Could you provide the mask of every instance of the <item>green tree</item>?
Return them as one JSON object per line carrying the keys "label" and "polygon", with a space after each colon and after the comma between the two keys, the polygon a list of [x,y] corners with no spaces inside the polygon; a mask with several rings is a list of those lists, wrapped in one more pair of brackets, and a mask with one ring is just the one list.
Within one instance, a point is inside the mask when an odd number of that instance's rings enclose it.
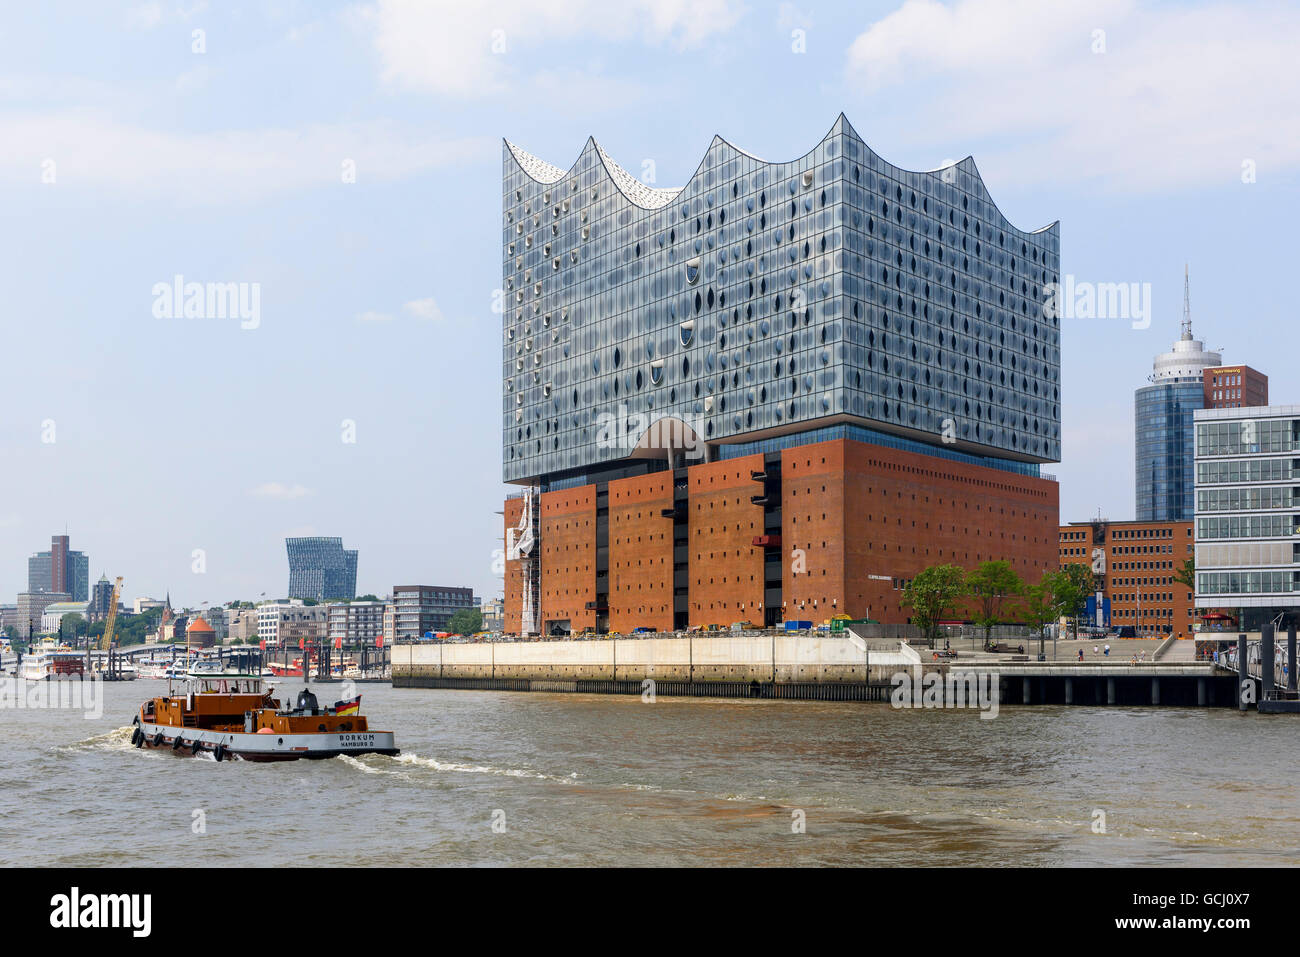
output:
{"label": "green tree", "polygon": [[85,617],[78,613],[66,613],[60,618],[59,634],[62,639],[73,638],[73,642],[85,632],[87,623]]}
{"label": "green tree", "polygon": [[986,646],[990,641],[992,627],[1004,621],[1009,613],[1008,603],[1010,599],[1023,594],[1026,585],[1007,560],[991,560],[980,563],[967,577],[967,585],[976,604],[975,623],[984,629]]}
{"label": "green tree", "polygon": [[1077,639],[1078,618],[1085,610],[1087,598],[1095,592],[1094,576],[1089,566],[1082,563],[1068,563],[1060,571],[1047,573],[1053,577],[1052,590],[1058,613],[1071,619],[1072,634]]}
{"label": "green tree", "polygon": [[1053,591],[1055,580],[1055,573],[1044,573],[1041,583],[1026,587],[1023,600],[1019,605],[1020,620],[1039,634],[1041,653],[1045,637],[1044,632],[1046,625],[1054,620],[1057,616],[1058,603]]}
{"label": "green tree", "polygon": [[1191,591],[1195,592],[1195,567],[1194,558],[1188,557],[1172,577],[1173,581],[1184,585]]}
{"label": "green tree", "polygon": [[482,629],[482,614],[479,608],[469,608],[456,611],[452,616],[448,624],[448,631],[458,634],[467,635],[474,634]]}
{"label": "green tree", "polygon": [[379,601],[378,597],[373,594],[368,594],[359,597],[353,600],[360,602],[363,601]]}
{"label": "green tree", "polygon": [[900,605],[913,609],[912,622],[921,628],[926,639],[932,645],[939,632],[939,622],[946,618],[958,602],[966,593],[966,573],[958,566],[949,564],[926,567],[910,581],[904,590]]}

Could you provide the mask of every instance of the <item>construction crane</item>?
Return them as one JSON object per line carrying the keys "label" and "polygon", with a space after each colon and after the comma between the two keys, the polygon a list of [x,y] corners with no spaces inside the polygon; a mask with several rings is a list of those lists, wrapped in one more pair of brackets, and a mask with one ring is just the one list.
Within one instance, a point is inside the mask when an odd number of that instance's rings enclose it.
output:
{"label": "construction crane", "polygon": [[106,651],[111,649],[119,599],[123,582],[123,576],[117,576],[115,581],[106,618],[104,631],[99,641],[98,650]]}

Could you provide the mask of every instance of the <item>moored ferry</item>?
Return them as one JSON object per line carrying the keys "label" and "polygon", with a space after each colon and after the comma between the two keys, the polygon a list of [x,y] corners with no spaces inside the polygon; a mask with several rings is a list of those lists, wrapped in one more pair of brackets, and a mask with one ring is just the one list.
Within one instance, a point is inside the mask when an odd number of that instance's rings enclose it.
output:
{"label": "moored ferry", "polygon": [[398,755],[392,731],[373,731],[360,711],[360,696],[322,709],[314,694],[304,687],[293,707],[283,707],[265,687],[260,675],[223,673],[209,674],[194,673],[186,679],[185,694],[160,696],[146,701],[135,718],[132,742],[137,748],[168,749],[185,755],[210,752],[217,761],[235,757],[251,761],[276,761],[374,753]]}
{"label": "moored ferry", "polygon": [[77,678],[83,678],[85,671],[85,654],[73,650],[66,645],[57,643],[52,639],[47,638],[38,643],[24,656],[17,670],[16,677],[28,680],[43,680]]}

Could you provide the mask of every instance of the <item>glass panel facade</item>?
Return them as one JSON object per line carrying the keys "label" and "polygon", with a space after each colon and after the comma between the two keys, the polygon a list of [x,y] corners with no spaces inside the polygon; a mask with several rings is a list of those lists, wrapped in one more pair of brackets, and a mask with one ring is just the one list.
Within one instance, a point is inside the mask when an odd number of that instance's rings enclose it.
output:
{"label": "glass panel facade", "polygon": [[561,472],[590,471],[628,456],[634,449],[607,436],[630,433],[633,446],[647,423],[666,415],[683,419],[705,441],[722,445],[820,427],[848,417],[935,449],[1028,464],[1060,460],[1059,319],[1044,316],[1045,289],[1059,280],[1058,226],[1023,233],[1001,216],[970,160],[934,172],[904,171],[877,157],[842,118],[809,154],[788,163],[766,163],[715,137],[696,173],[682,190],[651,189],[620,168],[591,140],[568,172],[506,144],[503,151],[503,464],[505,481],[528,481]]}
{"label": "glass panel facade", "polygon": [[1193,419],[1195,411],[1204,407],[1203,382],[1198,378],[1191,381],[1177,381],[1157,384],[1137,390],[1135,401],[1136,520],[1143,522],[1190,520],[1194,516]]}
{"label": "glass panel facade", "polygon": [[357,550],[343,550],[341,538],[320,537],[286,538],[286,544],[290,573],[288,598],[310,598],[321,600],[334,598],[351,600],[355,598],[357,561]]}

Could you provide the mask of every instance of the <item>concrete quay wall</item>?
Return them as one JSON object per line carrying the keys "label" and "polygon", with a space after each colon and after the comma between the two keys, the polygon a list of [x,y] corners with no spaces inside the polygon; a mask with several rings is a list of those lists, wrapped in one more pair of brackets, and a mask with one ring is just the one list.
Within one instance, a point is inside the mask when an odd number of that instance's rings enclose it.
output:
{"label": "concrete quay wall", "polygon": [[591,680],[633,682],[649,678],[659,682],[723,682],[775,684],[887,682],[899,668],[900,653],[869,652],[862,642],[843,637],[813,636],[729,635],[722,636],[520,642],[403,644],[393,647],[393,681],[398,687],[412,679],[479,679],[547,681]]}

